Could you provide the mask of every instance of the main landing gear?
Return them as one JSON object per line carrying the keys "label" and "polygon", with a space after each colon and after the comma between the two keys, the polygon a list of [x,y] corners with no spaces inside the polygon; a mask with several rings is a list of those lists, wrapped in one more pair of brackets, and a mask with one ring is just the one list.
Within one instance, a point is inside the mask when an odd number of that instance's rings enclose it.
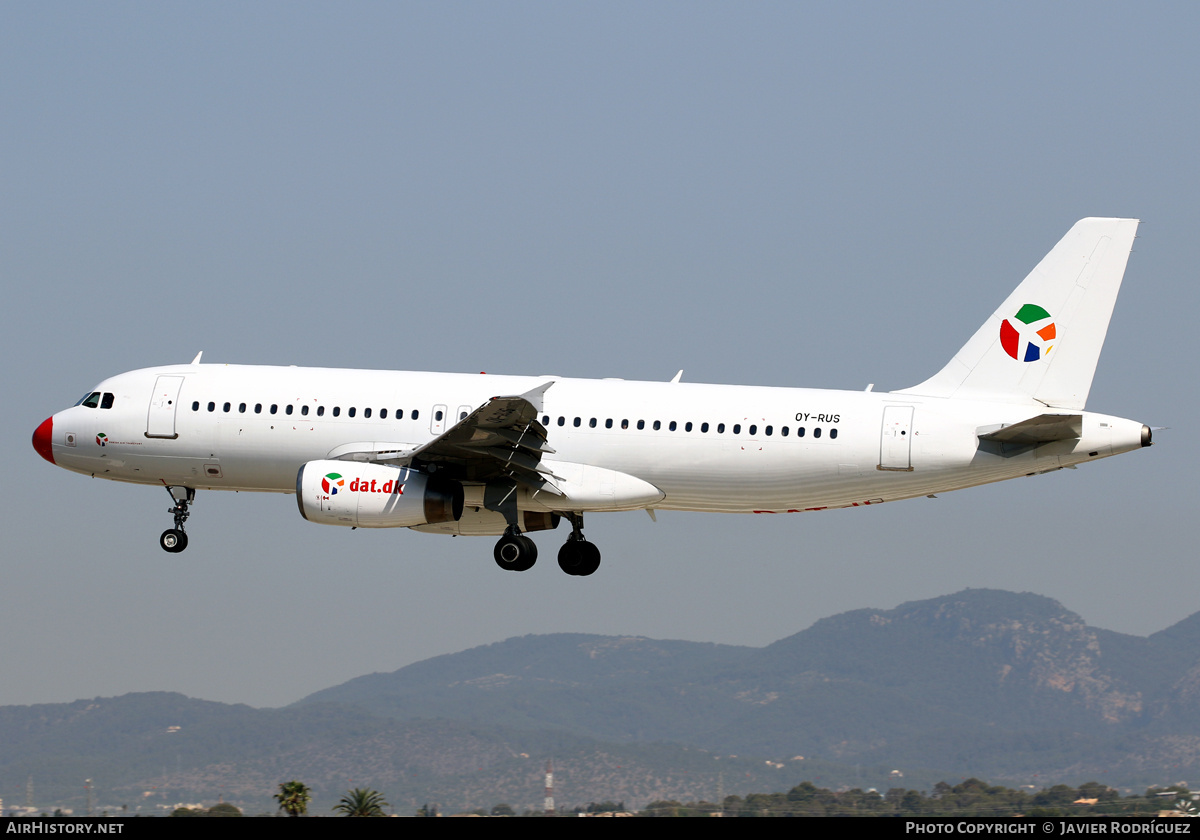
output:
{"label": "main landing gear", "polygon": [[[561,569],[569,575],[586,576],[593,574],[599,567],[601,560],[600,551],[595,545],[587,541],[582,533],[583,519],[581,514],[567,513],[567,517],[572,525],[572,532],[558,554],[558,562]],[[537,547],[530,538],[522,534],[516,526],[510,526],[496,544],[494,550],[494,558],[500,568],[511,571],[526,571],[535,564],[537,557]]]}
{"label": "main landing gear", "polygon": [[568,574],[576,576],[587,576],[593,574],[599,567],[601,560],[600,551],[595,545],[587,541],[582,532],[583,523],[582,514],[567,514],[572,526],[572,532],[558,554],[558,562],[562,570]]}
{"label": "main landing gear", "polygon": [[516,526],[509,526],[502,537],[497,542],[494,549],[494,559],[501,568],[512,571],[526,571],[535,564],[537,557],[537,546],[529,537],[523,535]]}
{"label": "main landing gear", "polygon": [[188,507],[195,500],[195,489],[177,486],[168,486],[167,489],[176,505],[167,510],[173,514],[175,527],[164,531],[160,536],[160,546],[166,551],[172,553],[182,552],[188,546],[188,538],[184,530],[184,524],[190,514]]}

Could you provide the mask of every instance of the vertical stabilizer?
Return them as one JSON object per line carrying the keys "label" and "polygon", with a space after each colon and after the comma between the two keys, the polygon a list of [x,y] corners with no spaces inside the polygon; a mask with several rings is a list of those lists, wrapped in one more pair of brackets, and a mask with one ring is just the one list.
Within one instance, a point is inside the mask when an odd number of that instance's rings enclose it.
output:
{"label": "vertical stabilizer", "polygon": [[1137,228],[1137,219],[1091,218],[1079,220],[942,370],[925,382],[896,393],[1008,402],[1035,402],[1067,409],[1084,408]]}

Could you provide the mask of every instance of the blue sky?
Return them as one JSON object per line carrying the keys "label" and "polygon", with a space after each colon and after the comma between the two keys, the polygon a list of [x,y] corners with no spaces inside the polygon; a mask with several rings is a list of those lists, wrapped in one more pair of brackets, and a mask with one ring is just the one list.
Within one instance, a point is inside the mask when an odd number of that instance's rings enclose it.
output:
{"label": "blue sky", "polygon": [[[1098,626],[1145,635],[1200,610],[1193,535],[1196,391],[1191,369],[1197,354],[1197,8],[1184,4],[855,4],[219,3],[8,4],[0,15],[0,243],[8,501],[1,509],[0,704],[51,702],[145,690],[173,690],[208,699],[277,706],[344,679],[515,635],[568,631],[764,645],[832,613],[989,586],[1054,596]],[[663,379],[815,387],[904,388],[935,372],[1076,220],[1094,214],[1143,219],[1088,407],[1164,427],[1154,448],[1072,471],[872,509],[777,517],[619,514],[589,517],[588,532],[606,558],[597,576],[575,580],[545,561],[526,575],[502,574],[491,561],[491,540],[323,528],[301,521],[289,496],[202,493],[189,523],[190,550],[174,557],[157,548],[169,501],[164,491],[92,480],[51,468],[28,445],[34,426],[116,371],[189,360],[201,349],[207,361]],[[548,561],[564,532],[537,536]]]}

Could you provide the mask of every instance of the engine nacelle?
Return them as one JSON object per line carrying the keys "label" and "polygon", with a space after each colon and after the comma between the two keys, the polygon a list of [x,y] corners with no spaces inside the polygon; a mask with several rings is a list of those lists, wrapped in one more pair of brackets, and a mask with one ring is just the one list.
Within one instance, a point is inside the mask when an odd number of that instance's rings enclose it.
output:
{"label": "engine nacelle", "polygon": [[384,528],[455,522],[462,517],[465,492],[458,482],[431,476],[409,468],[344,461],[321,460],[304,463],[297,475],[297,500],[301,515],[310,522],[343,526]]}

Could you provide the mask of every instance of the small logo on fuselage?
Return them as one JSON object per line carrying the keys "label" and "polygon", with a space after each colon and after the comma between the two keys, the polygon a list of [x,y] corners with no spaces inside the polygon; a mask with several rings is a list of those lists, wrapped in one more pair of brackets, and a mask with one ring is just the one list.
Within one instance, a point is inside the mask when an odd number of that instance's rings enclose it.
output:
{"label": "small logo on fuselage", "polygon": [[1040,306],[1033,304],[1024,304],[1015,315],[1003,321],[1000,327],[1000,337],[1002,348],[1013,359],[1024,362],[1035,362],[1045,357],[1051,350],[1056,339],[1056,325],[1050,313]]}
{"label": "small logo on fuselage", "polygon": [[335,473],[329,473],[324,476],[321,484],[323,492],[329,495],[336,495],[345,485],[345,481],[341,474]]}
{"label": "small logo on fuselage", "polygon": [[96,442],[98,446],[104,447],[107,442],[107,435],[104,433],[98,433],[96,437]]}

